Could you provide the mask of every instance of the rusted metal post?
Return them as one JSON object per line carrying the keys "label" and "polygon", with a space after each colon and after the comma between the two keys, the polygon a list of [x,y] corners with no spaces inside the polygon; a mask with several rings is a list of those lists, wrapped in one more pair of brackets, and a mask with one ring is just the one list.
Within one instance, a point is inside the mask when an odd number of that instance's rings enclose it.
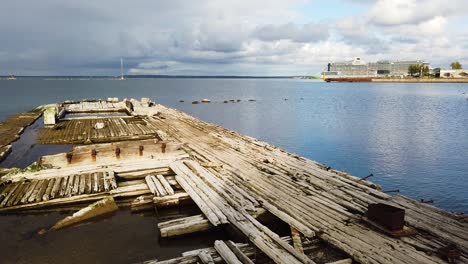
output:
{"label": "rusted metal post", "polygon": [[96,161],[97,152],[96,149],[92,149],[91,152],[92,160],[95,161]]}
{"label": "rusted metal post", "polygon": [[71,152],[67,152],[66,155],[66,157],[68,164],[71,164],[72,159],[73,155],[73,153]]}
{"label": "rusted metal post", "polygon": [[164,141],[161,145],[162,154],[163,153],[165,153],[166,148],[166,144]]}
{"label": "rusted metal post", "polygon": [[117,158],[120,158],[120,155],[121,151],[120,147],[117,146],[115,150],[115,154]]}
{"label": "rusted metal post", "polygon": [[374,176],[372,172],[370,175],[369,173],[369,175],[364,177],[360,179],[360,181],[365,180],[366,180],[371,177]]}
{"label": "rusted metal post", "polygon": [[423,203],[430,204],[434,203],[434,200],[432,199],[420,199],[420,202]]}
{"label": "rusted metal post", "polygon": [[139,156],[142,156],[143,154],[144,146],[143,145],[139,145]]}
{"label": "rusted metal post", "polygon": [[397,193],[395,192],[399,193],[401,191],[398,189],[394,190],[385,190],[382,192],[387,193]]}

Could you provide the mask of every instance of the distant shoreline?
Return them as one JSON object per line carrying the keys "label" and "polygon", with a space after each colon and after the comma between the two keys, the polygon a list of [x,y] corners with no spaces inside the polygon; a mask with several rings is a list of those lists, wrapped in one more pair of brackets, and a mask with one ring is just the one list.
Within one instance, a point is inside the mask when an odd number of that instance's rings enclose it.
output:
{"label": "distant shoreline", "polygon": [[[160,79],[164,78],[191,79],[318,79],[318,78],[307,76],[247,76],[225,75],[205,75],[207,76],[201,75],[127,75],[123,77],[126,79]],[[79,79],[84,80],[88,79],[105,80],[117,80],[121,77],[111,76],[16,76],[17,79],[38,78],[50,80],[75,80]],[[0,80],[6,80],[9,76],[0,76]]]}
{"label": "distant shoreline", "polygon": [[375,78],[370,81],[375,82],[381,82],[386,83],[384,82],[395,83],[468,83],[468,78]]}

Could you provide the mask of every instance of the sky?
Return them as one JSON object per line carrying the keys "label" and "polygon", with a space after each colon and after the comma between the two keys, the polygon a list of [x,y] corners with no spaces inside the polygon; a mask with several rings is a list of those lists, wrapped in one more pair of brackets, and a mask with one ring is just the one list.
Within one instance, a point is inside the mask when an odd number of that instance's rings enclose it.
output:
{"label": "sky", "polygon": [[0,75],[120,75],[120,57],[124,60],[125,74],[202,75],[260,75],[264,76],[307,75],[315,74],[324,70],[328,62],[350,60],[357,56],[368,62],[387,59],[394,60],[427,60],[434,67],[449,67],[450,62],[459,61],[468,65],[468,0],[330,0],[326,1],[306,0],[133,0],[82,0],[78,1],[58,0],[0,0]]}

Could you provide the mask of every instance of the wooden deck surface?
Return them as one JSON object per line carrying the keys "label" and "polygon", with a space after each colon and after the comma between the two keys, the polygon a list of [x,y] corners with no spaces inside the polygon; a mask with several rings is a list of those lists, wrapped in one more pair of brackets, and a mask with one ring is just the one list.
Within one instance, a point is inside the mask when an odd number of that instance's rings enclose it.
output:
{"label": "wooden deck surface", "polygon": [[[157,138],[157,133],[158,128],[151,125],[147,118],[135,117],[126,118],[116,117],[111,118],[73,119],[60,121],[58,124],[51,128],[43,128],[40,133],[39,138],[39,142],[42,144],[85,144],[118,141],[144,139]],[[104,128],[96,129],[95,126],[98,123],[104,123]]]}

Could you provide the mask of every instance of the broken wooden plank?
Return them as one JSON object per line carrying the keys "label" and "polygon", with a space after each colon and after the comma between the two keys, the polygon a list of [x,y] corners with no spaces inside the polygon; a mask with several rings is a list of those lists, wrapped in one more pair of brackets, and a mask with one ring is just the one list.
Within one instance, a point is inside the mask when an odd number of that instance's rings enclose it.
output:
{"label": "broken wooden plank", "polygon": [[224,260],[228,264],[242,264],[242,263],[232,251],[225,243],[224,241],[220,240],[216,240],[214,244],[214,246],[216,250]]}
{"label": "broken wooden plank", "polygon": [[302,241],[300,235],[300,234],[295,228],[291,227],[290,226],[291,231],[291,235],[293,243],[294,248],[300,252],[300,253],[304,253],[304,251],[302,245]]}
{"label": "broken wooden plank", "polygon": [[160,196],[158,192],[157,188],[153,180],[152,181],[152,177],[155,177],[153,176],[147,176],[145,178],[146,184],[147,184],[149,189],[153,195]]}
{"label": "broken wooden plank", "polygon": [[154,186],[155,185],[158,192],[159,196],[164,196],[168,195],[168,194],[163,186],[160,182],[155,176],[151,176],[151,180],[154,182]]}
{"label": "broken wooden plank", "polygon": [[[210,221],[213,226],[217,226],[217,225],[221,224],[221,222],[217,215],[213,210],[217,210],[216,208],[212,208],[208,205],[207,204],[205,200],[201,198],[198,192],[194,190],[190,184],[184,179],[185,176],[185,172],[180,169],[179,169],[178,165],[174,164],[171,164],[171,169],[176,172],[176,179],[177,181],[184,189],[190,196],[204,214]],[[184,176],[179,176],[179,174],[184,175]]]}
{"label": "broken wooden plank", "polygon": [[72,215],[65,218],[56,223],[50,230],[58,230],[72,225],[104,215],[104,214],[108,214],[119,209],[112,197],[107,197],[92,204],[80,210]]}
{"label": "broken wooden plank", "polygon": [[198,257],[203,264],[214,264],[214,261],[210,254],[205,251],[201,251],[198,255]]}
{"label": "broken wooden plank", "polygon": [[229,248],[243,264],[254,264],[254,262],[243,253],[235,243],[230,240],[225,242],[226,244]]}
{"label": "broken wooden plank", "polygon": [[186,217],[168,221],[159,223],[158,227],[160,231],[161,237],[170,237],[184,235],[198,232],[209,231],[212,227],[211,223],[202,215],[196,215],[194,216]]}
{"label": "broken wooden plank", "polygon": [[173,195],[174,193],[174,191],[170,184],[163,175],[157,174],[159,175],[156,175],[157,178],[164,188],[167,193],[167,195]]}

